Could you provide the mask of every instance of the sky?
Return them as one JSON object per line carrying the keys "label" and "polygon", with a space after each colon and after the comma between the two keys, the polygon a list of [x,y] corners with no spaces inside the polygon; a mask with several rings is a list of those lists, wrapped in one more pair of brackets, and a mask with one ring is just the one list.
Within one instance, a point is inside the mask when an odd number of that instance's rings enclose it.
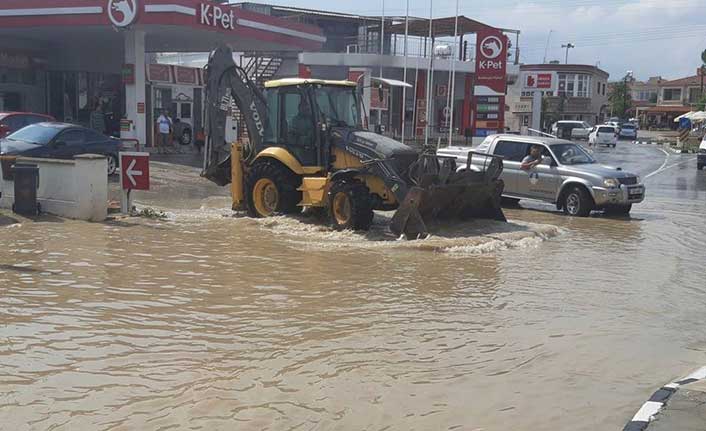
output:
{"label": "sky", "polygon": [[[622,79],[629,70],[638,80],[645,80],[654,75],[672,79],[693,75],[701,64],[700,55],[706,47],[706,0],[460,0],[460,14],[494,26],[520,30],[521,62],[526,63],[539,63],[543,61],[547,47],[547,60],[565,60],[565,51],[560,46],[569,42],[577,46],[569,52],[569,62],[596,65],[610,73],[612,80]],[[386,15],[405,15],[406,0],[361,0],[341,2],[318,0],[273,0],[266,3],[337,11],[365,15],[380,15],[385,1]],[[455,16],[456,0],[432,0],[435,17]],[[410,15],[429,17],[429,0],[410,0]]]}

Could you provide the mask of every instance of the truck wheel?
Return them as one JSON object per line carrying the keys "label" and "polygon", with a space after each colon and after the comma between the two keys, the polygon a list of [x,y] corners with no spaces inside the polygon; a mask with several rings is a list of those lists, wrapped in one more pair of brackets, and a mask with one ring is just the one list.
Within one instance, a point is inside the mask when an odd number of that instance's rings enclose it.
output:
{"label": "truck wheel", "polygon": [[337,230],[369,230],[372,223],[374,213],[373,212],[372,201],[369,190],[364,184],[356,180],[346,180],[335,181],[330,188],[328,195],[328,214],[332,227]]}
{"label": "truck wheel", "polygon": [[284,214],[294,213],[301,209],[297,206],[301,199],[301,193],[297,189],[301,184],[301,178],[279,163],[267,160],[255,163],[249,171],[246,178],[247,210],[250,217],[268,217],[279,213]]}
{"label": "truck wheel", "polygon": [[604,213],[608,215],[621,215],[625,216],[629,214],[632,208],[632,204],[627,204],[629,205],[615,205],[607,207],[604,209]]}
{"label": "truck wheel", "polygon": [[564,196],[563,209],[566,214],[571,216],[586,217],[589,215],[592,209],[593,205],[592,199],[585,189],[579,186],[575,186],[568,191]]}

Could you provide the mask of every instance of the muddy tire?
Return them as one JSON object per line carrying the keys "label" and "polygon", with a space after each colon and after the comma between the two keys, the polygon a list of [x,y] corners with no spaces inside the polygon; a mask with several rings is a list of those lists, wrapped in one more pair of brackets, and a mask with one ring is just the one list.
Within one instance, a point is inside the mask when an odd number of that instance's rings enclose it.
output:
{"label": "muddy tire", "polygon": [[592,198],[584,188],[579,186],[574,186],[565,193],[563,203],[563,210],[567,215],[581,217],[587,217],[590,213],[594,206]]}
{"label": "muddy tire", "polygon": [[604,210],[604,214],[610,215],[627,216],[630,212],[632,208],[632,203],[627,205],[617,205],[606,207]]}
{"label": "muddy tire", "polygon": [[374,216],[372,199],[368,188],[362,183],[356,180],[347,179],[335,181],[330,188],[328,195],[328,216],[332,227],[337,230],[369,230]]}
{"label": "muddy tire", "polygon": [[255,162],[249,171],[245,182],[246,186],[247,212],[250,217],[267,217],[278,214],[290,214],[302,210],[297,206],[301,199],[301,193],[297,189],[301,184],[301,178],[278,162],[269,160]]}

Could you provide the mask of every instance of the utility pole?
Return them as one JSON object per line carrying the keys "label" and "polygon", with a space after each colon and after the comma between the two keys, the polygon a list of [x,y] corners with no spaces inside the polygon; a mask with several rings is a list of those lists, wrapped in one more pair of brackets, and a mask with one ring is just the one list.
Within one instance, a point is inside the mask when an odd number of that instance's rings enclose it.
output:
{"label": "utility pole", "polygon": [[706,50],[704,50],[701,55],[702,63],[702,65],[700,69],[701,73],[700,74],[701,81],[700,92],[700,98],[703,99],[704,97],[704,74],[706,71]]}
{"label": "utility pole", "polygon": [[575,45],[572,43],[562,44],[562,48],[565,48],[566,50],[565,64],[568,64],[568,61],[569,49],[575,48]]}
{"label": "utility pole", "polygon": [[550,41],[553,30],[550,29],[548,35],[545,47],[544,55],[543,60],[543,64],[546,64],[547,62],[547,57]]}
{"label": "utility pole", "polygon": [[624,80],[623,107],[623,115],[627,117],[627,113],[629,112],[629,109],[627,105],[628,104],[627,100],[628,92],[628,80],[632,77],[633,73],[630,69],[626,73]]}

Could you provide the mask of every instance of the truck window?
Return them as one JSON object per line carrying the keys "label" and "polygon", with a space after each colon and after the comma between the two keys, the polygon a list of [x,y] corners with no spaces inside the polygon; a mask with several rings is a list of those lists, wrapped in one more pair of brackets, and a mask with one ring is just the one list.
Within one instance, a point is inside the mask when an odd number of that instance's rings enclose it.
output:
{"label": "truck window", "polygon": [[530,144],[521,142],[507,141],[499,141],[496,145],[494,150],[494,154],[501,156],[507,161],[512,161],[521,162],[528,152]]}

